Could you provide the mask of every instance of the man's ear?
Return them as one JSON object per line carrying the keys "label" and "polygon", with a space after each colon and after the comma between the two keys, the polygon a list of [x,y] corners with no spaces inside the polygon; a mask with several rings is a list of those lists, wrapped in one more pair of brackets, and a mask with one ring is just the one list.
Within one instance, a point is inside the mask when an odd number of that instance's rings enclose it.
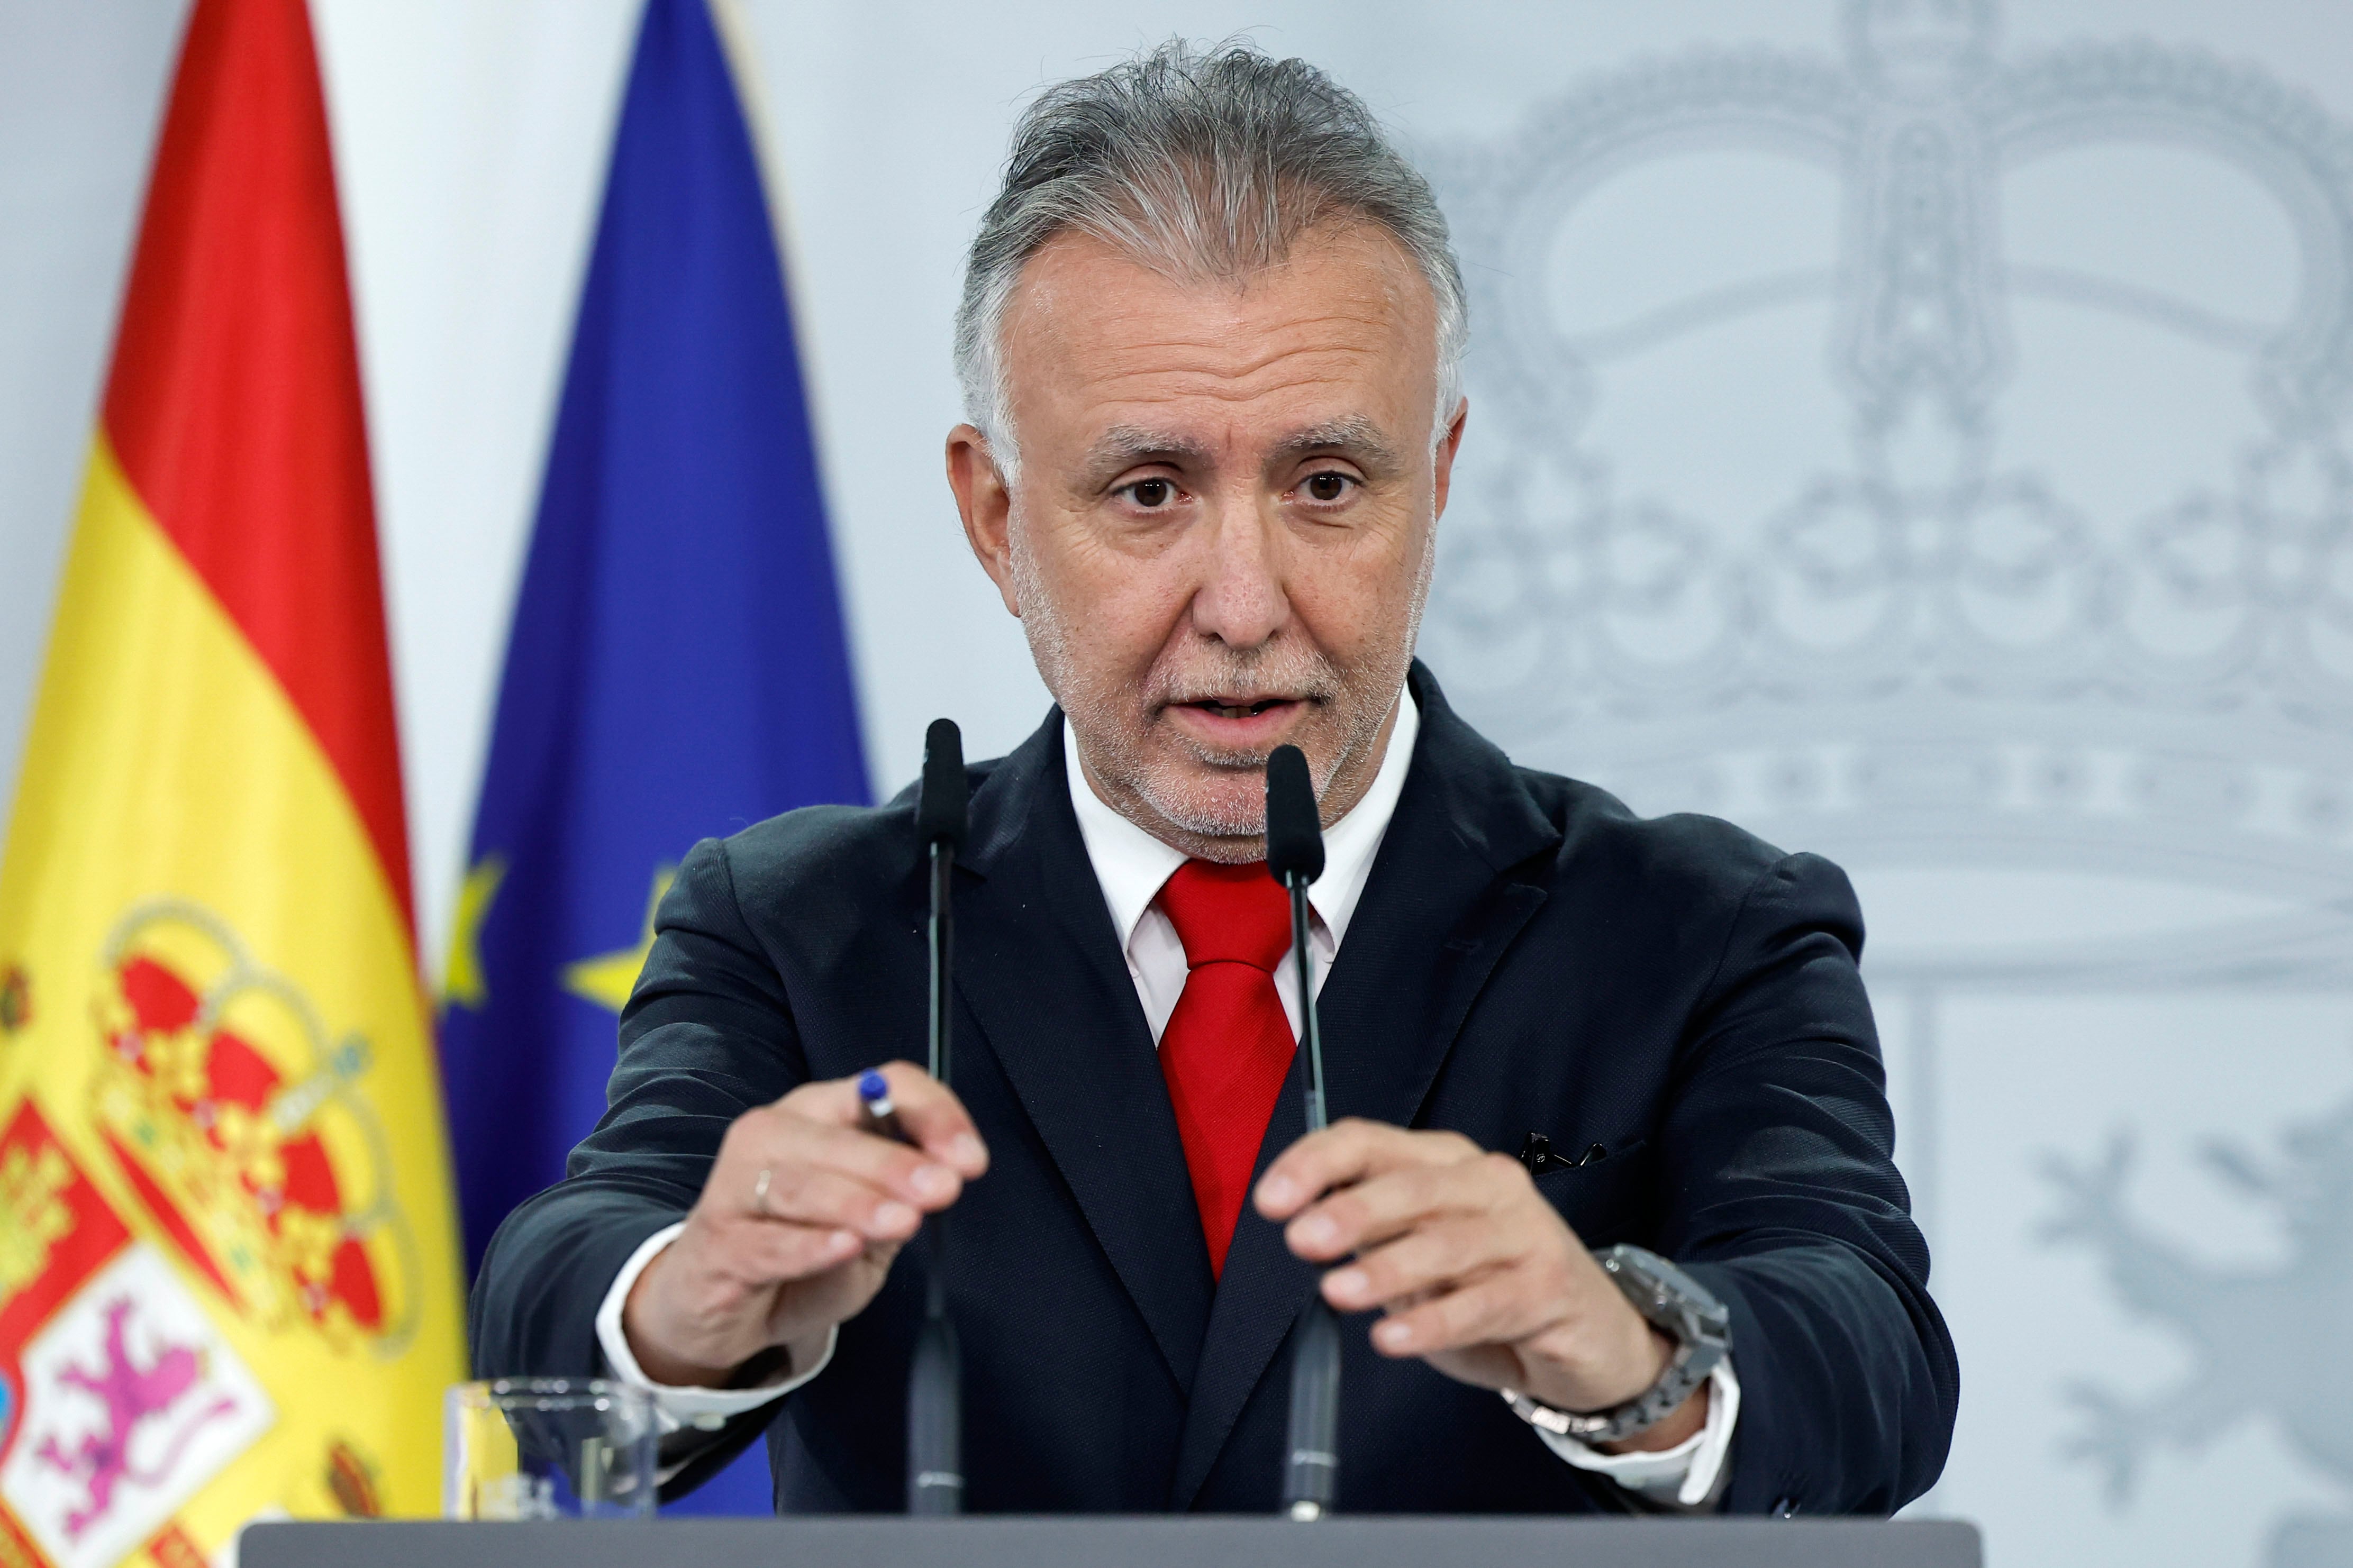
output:
{"label": "man's ear", "polygon": [[1468,414],[1468,400],[1466,396],[1460,400],[1452,418],[1434,450],[1434,515],[1442,516],[1446,507],[1450,491],[1451,468],[1464,433]]}
{"label": "man's ear", "polygon": [[947,436],[945,454],[947,479],[955,496],[967,541],[977,560],[997,587],[1008,611],[1018,617],[1021,615],[1010,566],[1009,524],[1011,500],[1008,482],[995,460],[985,435],[970,424],[958,424]]}

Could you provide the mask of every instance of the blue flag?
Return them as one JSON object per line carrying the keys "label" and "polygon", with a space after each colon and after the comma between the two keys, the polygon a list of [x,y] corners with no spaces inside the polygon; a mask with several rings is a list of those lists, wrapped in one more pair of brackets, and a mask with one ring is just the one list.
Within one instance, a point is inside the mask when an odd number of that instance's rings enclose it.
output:
{"label": "blue flag", "polygon": [[[509,1210],[562,1176],[565,1153],[599,1117],[616,1054],[616,1020],[650,944],[653,910],[690,845],[802,805],[869,799],[845,638],[784,276],[751,136],[705,0],[649,0],[636,47],[511,640],[445,984],[443,1062],[470,1269]],[[769,1507],[764,1462],[697,1493],[702,1505]]]}

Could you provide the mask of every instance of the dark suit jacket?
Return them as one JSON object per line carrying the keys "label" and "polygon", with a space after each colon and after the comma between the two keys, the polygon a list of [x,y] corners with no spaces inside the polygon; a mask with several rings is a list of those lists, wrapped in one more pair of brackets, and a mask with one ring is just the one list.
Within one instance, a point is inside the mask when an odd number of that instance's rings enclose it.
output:
{"label": "dark suit jacket", "polygon": [[[1321,999],[1332,1113],[1457,1131],[1514,1153],[1531,1131],[1594,1163],[1549,1170],[1536,1183],[1588,1246],[1633,1241],[1678,1260],[1730,1305],[1742,1401],[1725,1503],[1732,1511],[1887,1512],[1929,1487],[1945,1460],[1958,1370],[1898,1173],[1873,1020],[1856,967],[1862,921],[1843,874],[1702,816],[1642,820],[1590,785],[1517,768],[1451,711],[1417,664],[1423,726],[1401,799]],[[1245,1211],[1221,1279],[1213,1280],[1156,1053],[1070,805],[1058,711],[1011,756],[972,768],[971,831],[957,873],[954,1083],[992,1149],[993,1169],[956,1205],[948,1288],[964,1352],[967,1507],[975,1510],[1273,1510],[1287,1400],[1286,1339],[1314,1279],[1270,1224]],[[628,1254],[691,1205],[730,1121],[799,1084],[923,1053],[925,901],[909,794],[880,809],[806,808],[693,848],[658,913],[658,937],[623,1020],[607,1115],[571,1156],[568,1179],[517,1209],[491,1245],[471,1300],[474,1351],[482,1374],[589,1374],[601,1369],[592,1318]],[[1624,1506],[1615,1486],[1563,1464],[1492,1394],[1371,1352],[1363,1319],[1345,1325],[1338,1503],[1348,1511],[1573,1510]],[[812,1383],[720,1435],[685,1477],[696,1479],[765,1427],[783,1511],[893,1510],[903,1506],[903,1389],[927,1258],[914,1247]],[[1266,1134],[1261,1164],[1303,1131],[1296,1069]]]}

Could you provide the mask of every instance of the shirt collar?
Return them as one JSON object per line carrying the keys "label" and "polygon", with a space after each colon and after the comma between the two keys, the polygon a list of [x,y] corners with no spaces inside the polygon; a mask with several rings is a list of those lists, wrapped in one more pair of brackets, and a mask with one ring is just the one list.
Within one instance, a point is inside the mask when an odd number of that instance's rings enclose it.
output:
{"label": "shirt collar", "polygon": [[[1419,708],[1409,690],[1401,694],[1396,722],[1374,781],[1357,805],[1324,831],[1325,868],[1310,889],[1310,905],[1329,933],[1335,948],[1342,942],[1403,788],[1419,732]],[[1156,838],[1102,801],[1086,781],[1068,720],[1063,725],[1066,770],[1074,813],[1123,949],[1166,882],[1187,857]]]}

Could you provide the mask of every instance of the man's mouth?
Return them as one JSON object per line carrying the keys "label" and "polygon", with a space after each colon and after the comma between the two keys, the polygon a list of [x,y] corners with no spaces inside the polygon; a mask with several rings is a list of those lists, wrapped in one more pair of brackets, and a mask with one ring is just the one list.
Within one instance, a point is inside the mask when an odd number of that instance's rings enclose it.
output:
{"label": "man's mouth", "polygon": [[1292,703],[1295,699],[1277,697],[1256,700],[1230,699],[1214,697],[1196,700],[1186,704],[1214,717],[1230,721],[1247,719]]}

